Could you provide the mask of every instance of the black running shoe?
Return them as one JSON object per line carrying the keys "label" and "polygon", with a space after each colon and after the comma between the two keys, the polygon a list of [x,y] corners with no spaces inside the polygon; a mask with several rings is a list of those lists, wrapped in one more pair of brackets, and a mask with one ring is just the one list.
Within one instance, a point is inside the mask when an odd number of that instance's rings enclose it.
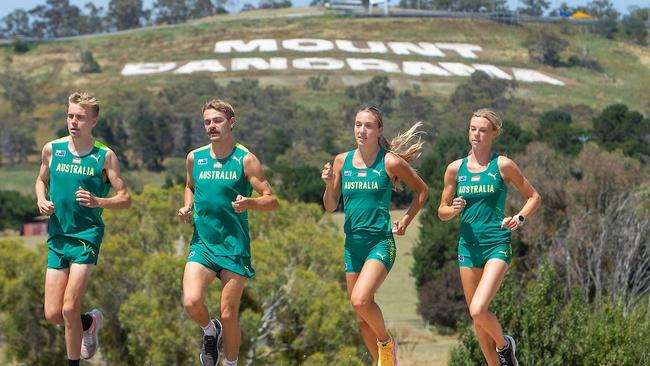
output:
{"label": "black running shoe", "polygon": [[218,364],[220,356],[219,351],[219,343],[221,339],[222,335],[222,326],[218,319],[213,319],[212,321],[216,329],[216,334],[213,336],[204,335],[203,340],[202,348],[200,356],[201,365],[206,366],[215,366]]}
{"label": "black running shoe", "polygon": [[515,353],[516,349],[516,345],[515,341],[512,336],[507,335],[505,338],[508,344],[505,348],[501,350],[497,349],[498,356],[499,358],[499,362],[500,366],[519,366]]}

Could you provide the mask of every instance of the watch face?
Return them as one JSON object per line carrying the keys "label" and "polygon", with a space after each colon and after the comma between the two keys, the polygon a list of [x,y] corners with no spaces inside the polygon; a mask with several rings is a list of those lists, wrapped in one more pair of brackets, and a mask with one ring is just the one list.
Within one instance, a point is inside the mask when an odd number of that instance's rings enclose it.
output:
{"label": "watch face", "polygon": [[519,215],[518,214],[517,219],[520,223],[523,223],[525,221],[525,217],[523,215]]}

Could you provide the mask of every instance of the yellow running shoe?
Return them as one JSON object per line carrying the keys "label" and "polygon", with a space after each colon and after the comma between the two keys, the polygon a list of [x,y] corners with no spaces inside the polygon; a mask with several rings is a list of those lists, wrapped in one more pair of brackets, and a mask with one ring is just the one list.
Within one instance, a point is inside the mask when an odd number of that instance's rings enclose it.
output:
{"label": "yellow running shoe", "polygon": [[397,342],[392,336],[389,341],[384,345],[381,341],[377,340],[378,350],[378,354],[379,358],[378,362],[378,366],[398,366],[397,357]]}

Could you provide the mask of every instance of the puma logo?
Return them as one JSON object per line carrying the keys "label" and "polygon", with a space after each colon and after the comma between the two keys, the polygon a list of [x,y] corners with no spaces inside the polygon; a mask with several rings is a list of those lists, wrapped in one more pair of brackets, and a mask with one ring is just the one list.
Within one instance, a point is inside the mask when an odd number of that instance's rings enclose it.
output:
{"label": "puma logo", "polygon": [[504,250],[497,252],[500,254],[504,254],[502,255],[508,256],[510,255],[510,251],[508,250]]}
{"label": "puma logo", "polygon": [[496,179],[496,173],[487,173],[487,175],[491,176],[495,181]]}
{"label": "puma logo", "polygon": [[381,170],[373,169],[373,172],[377,174],[377,175],[381,175]]}
{"label": "puma logo", "polygon": [[100,157],[99,156],[95,156],[95,154],[93,154],[89,156],[96,160],[96,162],[97,164]]}
{"label": "puma logo", "polygon": [[234,156],[231,158],[237,161],[241,166],[241,158],[236,156]]}
{"label": "puma logo", "polygon": [[377,251],[376,255],[380,256],[383,261],[385,259],[385,255],[378,252]]}
{"label": "puma logo", "polygon": [[87,252],[89,250],[93,257],[97,255],[96,254],[94,250],[95,249],[91,247],[89,248],[85,242],[79,239],[76,239],[82,244],[84,252]]}

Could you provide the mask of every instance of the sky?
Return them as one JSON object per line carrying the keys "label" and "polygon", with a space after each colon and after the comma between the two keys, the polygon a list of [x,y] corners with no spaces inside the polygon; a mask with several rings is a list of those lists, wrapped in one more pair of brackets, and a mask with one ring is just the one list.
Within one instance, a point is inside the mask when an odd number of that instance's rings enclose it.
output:
{"label": "sky", "polygon": [[[22,0],[18,1],[10,0],[0,0],[0,19],[15,9],[21,9],[28,10],[45,3],[45,0]],[[618,11],[624,14],[628,13],[628,8],[633,5],[640,6],[649,6],[650,0],[612,0]],[[570,6],[584,5],[592,0],[550,0],[551,5],[551,9],[558,7],[562,2],[566,2]],[[92,2],[98,6],[102,6],[106,9],[109,0],[70,0],[70,3],[83,8],[84,3]],[[254,5],[258,5],[258,0],[237,0],[233,1],[238,4],[237,8],[246,3],[250,3]],[[294,6],[308,6],[311,0],[292,0]],[[514,9],[518,7],[518,0],[508,0],[509,8]],[[150,8],[155,1],[153,0],[144,0],[144,4],[145,8]],[[390,0],[392,4],[396,4],[399,0]]]}

